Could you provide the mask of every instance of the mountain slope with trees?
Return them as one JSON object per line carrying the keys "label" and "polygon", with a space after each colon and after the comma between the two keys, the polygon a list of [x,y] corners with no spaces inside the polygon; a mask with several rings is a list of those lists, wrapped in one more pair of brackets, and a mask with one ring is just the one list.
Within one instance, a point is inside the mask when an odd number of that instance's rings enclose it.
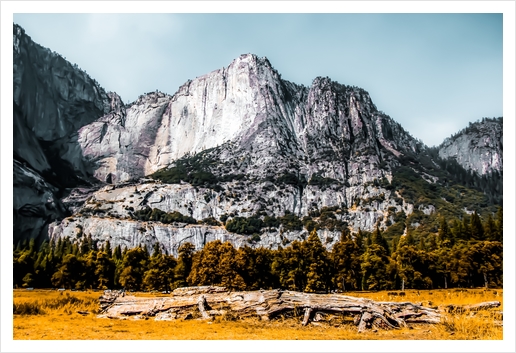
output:
{"label": "mountain slope with trees", "polygon": [[95,289],[124,288],[137,291],[146,290],[169,291],[183,286],[202,285],[222,286],[232,290],[250,290],[280,288],[297,291],[320,292],[355,290],[376,290],[410,288],[420,289],[466,287],[501,287],[503,283],[503,212],[500,207],[494,218],[490,217],[483,223],[476,213],[462,220],[441,218],[438,232],[416,241],[410,233],[394,239],[389,243],[378,226],[372,233],[361,231],[353,237],[348,231],[342,231],[341,236],[331,250],[327,250],[313,230],[305,241],[295,241],[288,246],[275,250],[245,246],[237,249],[230,242],[212,241],[198,251],[191,243],[184,243],[179,249],[177,257],[164,253],[157,244],[152,250],[142,245],[131,248],[112,247],[110,242],[100,243],[87,236],[79,243],[73,243],[67,238],[43,243],[38,247],[34,240],[18,242],[13,252],[14,277],[13,282],[14,287],[56,287],[74,289]]}
{"label": "mountain slope with trees", "polygon": [[186,82],[172,96],[158,91],[144,94],[134,102],[125,105],[116,93],[106,93],[95,80],[57,54],[34,43],[21,27],[14,25],[14,142],[14,210],[15,286],[34,286],[166,288],[212,281],[230,288],[281,287],[308,291],[356,289],[397,288],[401,284],[418,288],[501,283],[501,210],[503,199],[503,119],[486,119],[472,124],[437,147],[431,149],[405,131],[401,125],[376,107],[366,90],[336,82],[327,77],[316,77],[309,88],[284,80],[267,58],[245,53],[231,62],[228,66]]}

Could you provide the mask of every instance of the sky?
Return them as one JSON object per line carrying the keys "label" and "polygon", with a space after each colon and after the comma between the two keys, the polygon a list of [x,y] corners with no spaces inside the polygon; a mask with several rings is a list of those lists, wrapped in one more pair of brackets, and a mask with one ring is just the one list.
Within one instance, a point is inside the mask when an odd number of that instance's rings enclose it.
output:
{"label": "sky", "polygon": [[136,14],[30,14],[15,13],[12,20],[24,28],[34,41],[59,53],[94,77],[106,90],[117,92],[127,104],[142,94],[156,89],[172,95],[185,81],[226,66],[241,54],[250,53],[267,58],[284,79],[309,87],[316,76],[327,76],[340,83],[360,87],[368,91],[377,108],[392,117],[414,136],[430,146],[440,144],[444,139],[482,117],[498,117],[503,115],[502,98],[502,63],[503,43],[502,14],[413,14],[365,14],[337,13],[315,14],[311,13],[283,14],[244,13],[232,14],[182,14],[176,13]]}

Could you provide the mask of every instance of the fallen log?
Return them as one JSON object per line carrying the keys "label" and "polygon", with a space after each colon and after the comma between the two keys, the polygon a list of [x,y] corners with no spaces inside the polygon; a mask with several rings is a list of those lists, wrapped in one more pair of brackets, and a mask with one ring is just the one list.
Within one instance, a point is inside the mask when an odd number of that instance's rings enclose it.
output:
{"label": "fallen log", "polygon": [[[342,315],[350,316],[360,332],[372,328],[391,329],[405,327],[407,323],[423,323],[434,324],[440,322],[441,311],[436,308],[425,307],[418,303],[402,302],[376,302],[370,299],[347,296],[339,294],[316,294],[278,290],[270,290],[231,292],[222,287],[205,286],[181,288],[174,290],[168,297],[138,297],[127,295],[123,291],[117,292],[112,291],[104,293],[99,299],[100,305],[100,317],[115,318],[126,318],[130,316],[137,318],[155,317],[156,320],[167,320],[196,318],[210,321],[214,316],[229,315],[240,318],[257,316],[264,320],[269,320],[284,314],[289,315],[293,313],[300,316],[303,312],[302,326],[314,321],[321,321],[326,316]],[[469,306],[469,310],[480,310],[487,307],[496,307],[494,302],[490,304],[483,303],[473,306]]]}
{"label": "fallen log", "polygon": [[441,309],[444,311],[457,313],[461,312],[472,311],[476,311],[490,309],[499,307],[502,304],[498,301],[490,301],[488,302],[484,302],[476,304],[462,305],[456,305],[450,304],[442,307]]}

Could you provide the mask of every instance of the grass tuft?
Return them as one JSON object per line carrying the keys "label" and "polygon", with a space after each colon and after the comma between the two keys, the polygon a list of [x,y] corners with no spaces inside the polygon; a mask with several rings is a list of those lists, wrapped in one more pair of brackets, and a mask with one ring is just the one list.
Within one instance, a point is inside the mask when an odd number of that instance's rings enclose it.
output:
{"label": "grass tuft", "polygon": [[33,302],[24,302],[18,303],[14,302],[13,305],[13,314],[18,315],[41,315],[46,313],[42,308],[40,303],[37,301]]}

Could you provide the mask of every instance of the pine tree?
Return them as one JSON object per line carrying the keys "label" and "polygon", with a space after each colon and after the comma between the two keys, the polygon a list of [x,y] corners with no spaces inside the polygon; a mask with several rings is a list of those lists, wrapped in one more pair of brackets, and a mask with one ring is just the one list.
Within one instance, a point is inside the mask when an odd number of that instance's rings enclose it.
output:
{"label": "pine tree", "polygon": [[453,246],[454,243],[453,234],[450,230],[448,226],[448,224],[445,218],[441,216],[440,220],[438,233],[439,243],[440,241],[440,246],[445,247],[449,247]]}
{"label": "pine tree", "polygon": [[220,256],[219,251],[220,239],[215,241],[209,242],[204,246],[204,248],[195,253],[192,260],[192,266],[191,271],[186,281],[191,285],[197,286],[202,285],[215,285],[220,284],[220,277],[218,273],[218,264]]}
{"label": "pine tree", "polygon": [[379,228],[379,226],[377,223],[376,228],[371,237],[371,242],[372,244],[376,244],[384,248],[387,252],[389,251],[389,247],[387,242],[385,238],[383,236]]}
{"label": "pine tree", "polygon": [[80,288],[82,284],[80,276],[83,272],[83,263],[74,253],[70,253],[65,255],[63,259],[61,264],[58,269],[53,275],[51,280],[54,286],[72,289],[76,288],[77,283]]}
{"label": "pine tree", "polygon": [[111,288],[114,284],[115,269],[115,265],[114,261],[110,258],[109,253],[105,251],[106,250],[110,250],[106,245],[105,250],[103,251],[99,251],[97,252],[95,272],[94,273],[96,277],[97,283],[97,288],[103,290]]}
{"label": "pine tree", "polygon": [[362,231],[360,227],[359,227],[358,231],[354,239],[358,249],[361,253],[364,251],[364,236]]}
{"label": "pine tree", "polygon": [[361,279],[360,256],[359,249],[356,243],[351,238],[348,232],[342,232],[340,241],[335,244],[330,254],[331,261],[332,260],[334,287],[343,291],[360,289]]}
{"label": "pine tree", "polygon": [[437,242],[436,237],[434,234],[430,234],[428,237],[428,240],[427,247],[429,251],[433,251],[433,250],[437,249]]}
{"label": "pine tree", "polygon": [[306,286],[306,276],[309,264],[306,260],[305,247],[302,243],[296,240],[284,249],[279,248],[275,255],[271,268],[272,274],[278,278],[280,287],[297,291],[303,291]]}
{"label": "pine tree", "polygon": [[433,257],[436,259],[435,264],[436,270],[438,277],[434,283],[439,287],[447,289],[451,284],[451,279],[452,279],[451,275],[453,266],[451,256],[451,249],[446,247],[442,247],[434,251],[435,256]]}
{"label": "pine tree", "polygon": [[407,225],[406,230],[406,243],[408,246],[412,246],[415,245],[415,240],[413,234],[413,232],[409,225]]}
{"label": "pine tree", "polygon": [[372,243],[361,257],[362,263],[361,262],[362,276],[362,290],[379,290],[391,288],[393,284],[389,275],[389,271],[390,259],[385,248],[375,243]]}
{"label": "pine tree", "polygon": [[406,245],[398,249],[395,258],[398,270],[398,274],[404,284],[403,288],[414,288],[416,289],[431,288],[432,282],[428,272],[429,262],[426,256],[426,252],[419,250],[414,245]]}
{"label": "pine tree", "polygon": [[396,243],[396,247],[399,251],[399,249],[405,246],[411,246],[415,245],[415,241],[411,231],[409,232],[407,227],[407,234],[400,236],[397,245]]}
{"label": "pine tree", "polygon": [[119,245],[118,244],[115,248],[115,249],[112,256],[115,261],[118,260],[122,260],[122,255],[121,246]]}
{"label": "pine tree", "polygon": [[487,220],[484,224],[483,229],[484,227],[485,238],[488,240],[493,240],[491,241],[497,240],[497,232],[496,225],[491,214],[488,214]]}
{"label": "pine tree", "polygon": [[307,278],[307,283],[304,289],[305,292],[309,292],[328,291],[330,277],[328,265],[328,255],[326,250],[323,246],[315,228],[310,234],[304,245],[308,267]]}
{"label": "pine tree", "polygon": [[129,290],[141,290],[142,288],[143,277],[145,272],[147,268],[149,257],[148,253],[140,246],[126,251],[125,252],[122,259],[121,265],[121,269],[119,281],[122,286]]}
{"label": "pine tree", "polygon": [[484,238],[484,230],[479,216],[476,212],[476,211],[472,214],[470,222],[470,229],[472,238],[478,240],[483,240]]}
{"label": "pine tree", "polygon": [[229,241],[224,243],[219,240],[207,243],[204,248],[195,254],[193,258],[191,273],[188,278],[188,282],[194,285],[216,285],[225,287],[232,290],[242,290],[245,286],[245,282],[238,272],[236,264],[236,251]]}
{"label": "pine tree", "polygon": [[465,232],[463,228],[462,221],[461,223],[458,219],[454,219],[452,222],[452,227],[451,231],[453,234],[454,238],[458,240],[463,239],[467,239]]}
{"label": "pine tree", "polygon": [[14,279],[16,285],[21,285],[24,287],[31,287],[34,281],[34,277],[35,263],[37,259],[37,252],[34,238],[28,242],[24,242],[21,247],[21,251],[15,260],[13,257],[13,264],[14,276],[13,281]]}
{"label": "pine tree", "polygon": [[91,236],[87,235],[89,236],[84,237],[81,239],[78,251],[78,254],[81,256],[87,254],[91,249],[90,244],[91,246]]}
{"label": "pine tree", "polygon": [[421,236],[419,240],[418,249],[426,252],[428,251],[428,249],[424,238]]}
{"label": "pine tree", "polygon": [[114,281],[114,286],[117,287],[121,287],[120,280],[120,275],[123,270],[122,264],[123,254],[122,250],[120,245],[117,245],[113,251],[112,259],[115,266]]}
{"label": "pine tree", "polygon": [[400,242],[401,237],[399,236],[394,236],[391,241],[391,255],[396,252],[398,247],[398,243]]}
{"label": "pine tree", "polygon": [[105,252],[109,259],[110,258],[112,257],[112,252],[111,245],[109,240],[107,240],[104,247],[103,251]]}
{"label": "pine tree", "polygon": [[497,229],[496,236],[495,240],[502,242],[503,242],[503,209],[500,207],[497,212],[496,217],[496,227]]}
{"label": "pine tree", "polygon": [[153,246],[153,252],[151,256],[151,258],[154,258],[162,254],[159,243],[156,242]]}
{"label": "pine tree", "polygon": [[487,288],[491,285],[500,286],[502,285],[503,261],[502,262],[503,246],[500,242],[481,241],[476,243],[467,250],[469,260],[471,265],[470,274],[472,277],[471,281],[474,286],[483,286]]}
{"label": "pine tree", "polygon": [[40,246],[37,255],[37,259],[34,265],[34,280],[33,287],[46,288],[51,287],[51,283],[50,279],[53,272],[50,273],[51,269],[50,268],[52,264],[49,262],[50,246],[46,239]]}
{"label": "pine tree", "polygon": [[147,271],[144,273],[143,280],[143,287],[149,290],[170,291],[173,283],[174,283],[174,269],[178,263],[173,256],[162,254],[159,250],[159,246],[154,248],[154,253],[150,260]]}
{"label": "pine tree", "polygon": [[470,220],[467,216],[464,216],[462,220],[462,228],[461,239],[464,240],[469,240],[471,239],[471,235]]}
{"label": "pine tree", "polygon": [[190,274],[192,268],[192,264],[194,253],[195,248],[193,244],[186,242],[181,245],[178,250],[178,255],[177,264],[175,268],[174,272],[175,281],[172,288],[184,287],[188,285],[187,279]]}
{"label": "pine tree", "polygon": [[279,284],[276,278],[272,275],[271,268],[273,258],[271,250],[260,247],[260,248],[255,249],[245,246],[237,250],[236,263],[237,269],[240,275],[244,280],[246,290],[255,290],[269,288],[277,288]]}
{"label": "pine tree", "polygon": [[83,271],[81,275],[81,283],[76,287],[81,289],[88,288],[92,289],[93,288],[98,288],[97,277],[95,274],[95,272],[97,265],[96,261],[97,259],[97,252],[94,248],[86,254],[81,257],[81,261],[83,264]]}

